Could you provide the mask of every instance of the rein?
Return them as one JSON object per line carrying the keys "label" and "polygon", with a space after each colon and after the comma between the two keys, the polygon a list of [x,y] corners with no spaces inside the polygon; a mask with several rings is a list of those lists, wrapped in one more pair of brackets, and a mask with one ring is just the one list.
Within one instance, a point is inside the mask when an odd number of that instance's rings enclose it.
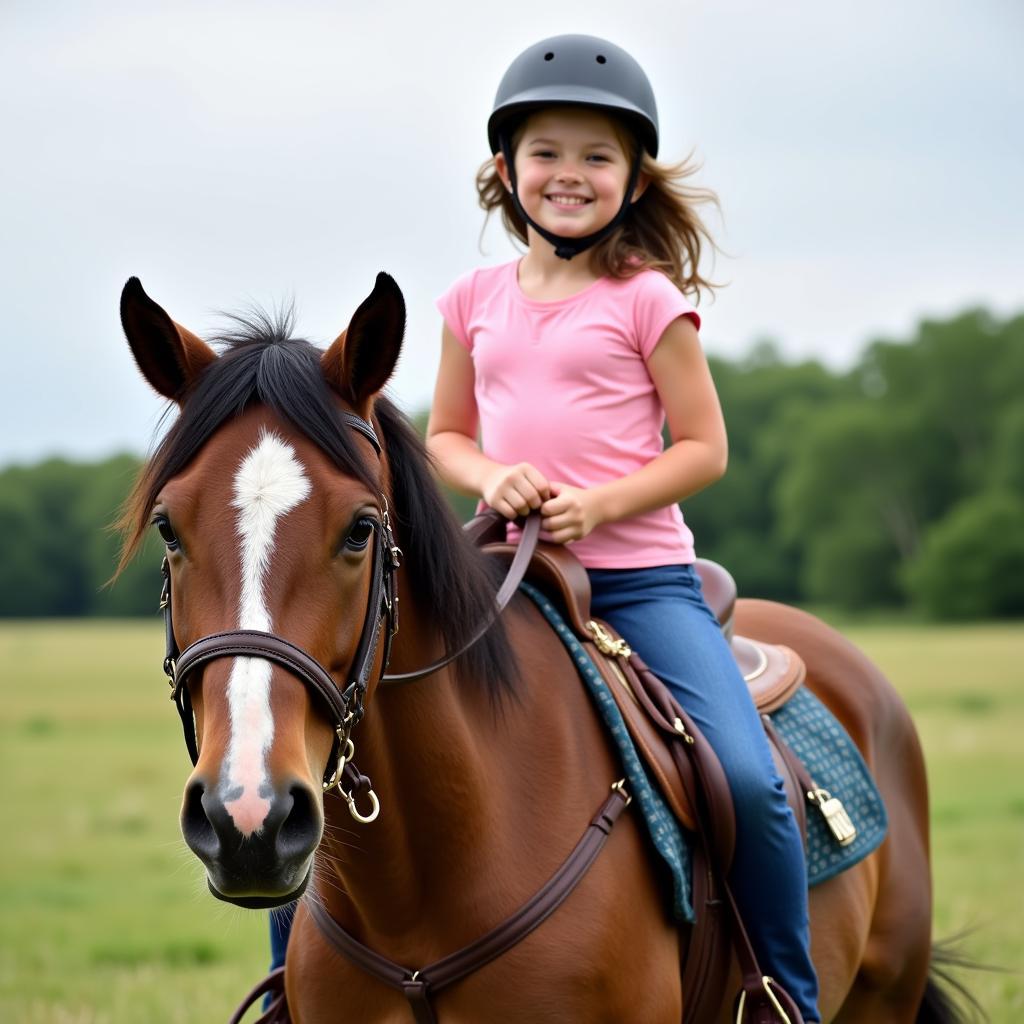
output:
{"label": "rein", "polygon": [[[273,633],[257,630],[234,630],[204,636],[180,651],[173,628],[170,565],[165,555],[161,569],[163,580],[160,602],[165,628],[165,654],[163,666],[182,725],[185,743],[193,765],[197,764],[199,752],[188,682],[192,672],[210,662],[225,657],[256,657],[265,659],[287,670],[311,691],[334,729],[335,737],[322,785],[325,792],[337,785],[355,819],[366,822],[376,819],[380,805],[367,777],[361,775],[352,763],[355,749],[351,734],[364,716],[364,701],[383,636],[380,683],[397,685],[426,677],[454,661],[480,640],[509,603],[524,576],[539,536],[541,518],[538,512],[527,518],[520,547],[496,596],[494,613],[461,648],[420,669],[404,673],[386,674],[393,640],[398,631],[398,601],[395,576],[403,558],[392,532],[387,499],[382,495],[383,510],[380,519],[373,518],[374,538],[370,594],[360,639],[345,686],[341,687],[327,669],[304,649]],[[352,413],[341,412],[344,422],[370,441],[379,459],[383,450],[371,424]],[[356,809],[355,796],[366,791],[373,807],[366,817]]]}

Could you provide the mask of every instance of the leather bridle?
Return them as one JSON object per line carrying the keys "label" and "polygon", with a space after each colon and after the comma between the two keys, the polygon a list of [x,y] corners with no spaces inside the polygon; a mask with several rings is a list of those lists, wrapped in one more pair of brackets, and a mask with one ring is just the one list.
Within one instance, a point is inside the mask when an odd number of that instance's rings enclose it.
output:
{"label": "leather bridle", "polygon": [[[360,638],[344,687],[339,685],[329,671],[307,651],[274,633],[257,630],[234,630],[203,636],[180,652],[173,629],[170,567],[166,555],[162,564],[163,583],[159,604],[164,616],[166,651],[163,665],[181,721],[186,745],[193,765],[197,764],[199,752],[188,682],[191,672],[212,661],[237,656],[264,658],[287,670],[309,689],[332,725],[335,737],[322,784],[325,792],[337,786],[348,803],[351,814],[360,821],[373,821],[380,808],[369,779],[361,775],[352,763],[355,748],[350,734],[364,716],[364,702],[383,637],[380,683],[406,683],[426,677],[454,661],[481,638],[510,601],[526,571],[540,532],[540,515],[533,515],[527,520],[519,548],[495,600],[495,612],[460,649],[412,673],[386,674],[393,640],[398,631],[398,601],[395,577],[403,556],[393,537],[387,500],[382,493],[380,518],[370,517],[374,537],[369,600]],[[371,424],[352,413],[340,412],[344,422],[370,441],[379,459],[382,447]],[[367,817],[357,811],[354,798],[361,792],[367,792],[373,808]]]}
{"label": "leather bridle", "polygon": [[[256,630],[235,630],[204,636],[180,652],[173,631],[170,568],[164,557],[161,603],[165,619],[166,651],[164,667],[181,720],[189,755],[196,765],[199,754],[188,679],[192,671],[218,658],[242,656],[263,658],[286,669],[311,691],[330,721],[336,735],[323,782],[325,792],[337,786],[354,817],[361,822],[374,821],[381,807],[369,779],[359,773],[352,762],[355,748],[350,734],[364,715],[364,702],[382,638],[384,643],[379,682],[386,685],[410,682],[430,675],[459,657],[482,637],[514,595],[536,548],[542,518],[538,511],[527,517],[516,553],[495,599],[494,612],[459,649],[419,670],[391,675],[385,673],[399,620],[395,576],[403,556],[392,535],[387,499],[382,494],[380,519],[372,518],[374,539],[369,600],[360,640],[343,688],[311,654],[277,634]],[[411,971],[368,948],[344,931],[316,901],[309,904],[314,921],[331,946],[379,980],[404,994],[418,1024],[437,1024],[431,994],[455,982],[504,953],[546,920],[576,888],[603,846],[630,799],[620,779],[595,814],[568,858],[535,896],[498,927],[453,954],[420,970]],[[342,413],[346,423],[370,440],[379,458],[382,450],[371,424],[352,414]],[[484,536],[495,518],[468,524],[469,536]],[[356,808],[356,796],[367,792],[372,807],[366,816]],[[249,997],[232,1019],[236,1021],[262,992],[262,987]],[[274,986],[282,980],[280,970],[272,976]]]}

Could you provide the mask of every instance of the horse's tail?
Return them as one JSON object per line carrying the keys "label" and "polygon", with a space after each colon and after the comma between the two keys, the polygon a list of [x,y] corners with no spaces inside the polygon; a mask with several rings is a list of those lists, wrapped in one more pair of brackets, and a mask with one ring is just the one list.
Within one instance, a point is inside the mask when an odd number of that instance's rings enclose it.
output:
{"label": "horse's tail", "polygon": [[989,1021],[987,1013],[966,986],[952,974],[951,969],[966,970],[1000,970],[968,959],[959,949],[958,944],[963,935],[959,935],[933,944],[926,988],[914,1024],[972,1024]]}

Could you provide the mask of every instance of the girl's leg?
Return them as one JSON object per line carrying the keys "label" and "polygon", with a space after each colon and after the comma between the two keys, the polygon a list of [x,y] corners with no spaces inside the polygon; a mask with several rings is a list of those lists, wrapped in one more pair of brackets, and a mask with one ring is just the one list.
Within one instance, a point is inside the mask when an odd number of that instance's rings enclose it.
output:
{"label": "girl's leg", "polygon": [[712,745],[728,778],[735,806],[737,828],[735,857],[729,880],[762,969],[788,990],[806,1021],[819,1021],[816,972],[810,959],[806,868],[802,839],[774,765],[759,717],[719,626],[703,598],[699,577],[692,566],[666,566],[635,570],[591,570],[594,616],[608,620],[670,689]]}
{"label": "girl's leg", "polygon": [[[269,911],[269,924],[271,955],[270,972],[285,965],[285,956],[292,923],[294,917],[295,903]],[[273,1000],[273,993],[269,993],[264,997],[262,1008],[264,1012],[268,1010]]]}
{"label": "girl's leg", "polygon": [[270,932],[271,960],[270,970],[272,971],[284,965],[287,945],[294,913],[294,904],[269,911]]}

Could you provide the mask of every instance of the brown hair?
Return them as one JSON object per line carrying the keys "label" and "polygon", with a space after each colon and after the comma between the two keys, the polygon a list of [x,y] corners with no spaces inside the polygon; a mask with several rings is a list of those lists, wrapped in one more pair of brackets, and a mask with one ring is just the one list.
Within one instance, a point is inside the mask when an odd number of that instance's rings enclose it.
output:
{"label": "brown hair", "polygon": [[[705,244],[720,252],[696,208],[707,202],[720,209],[717,195],[710,189],[693,186],[686,183],[700,168],[690,154],[677,164],[661,164],[644,152],[640,171],[649,176],[649,184],[620,227],[591,250],[591,258],[598,273],[625,279],[647,268],[661,270],[684,293],[699,300],[702,288],[710,292],[720,286],[700,275],[699,266],[702,249]],[[501,180],[492,157],[481,166],[475,178],[479,201],[488,216],[499,209],[505,230],[524,244],[528,243],[527,225],[515,208],[512,197]],[[611,119],[629,162],[633,159],[637,144],[635,137],[616,118]],[[511,148],[514,153],[526,128],[525,121],[512,134]]]}

